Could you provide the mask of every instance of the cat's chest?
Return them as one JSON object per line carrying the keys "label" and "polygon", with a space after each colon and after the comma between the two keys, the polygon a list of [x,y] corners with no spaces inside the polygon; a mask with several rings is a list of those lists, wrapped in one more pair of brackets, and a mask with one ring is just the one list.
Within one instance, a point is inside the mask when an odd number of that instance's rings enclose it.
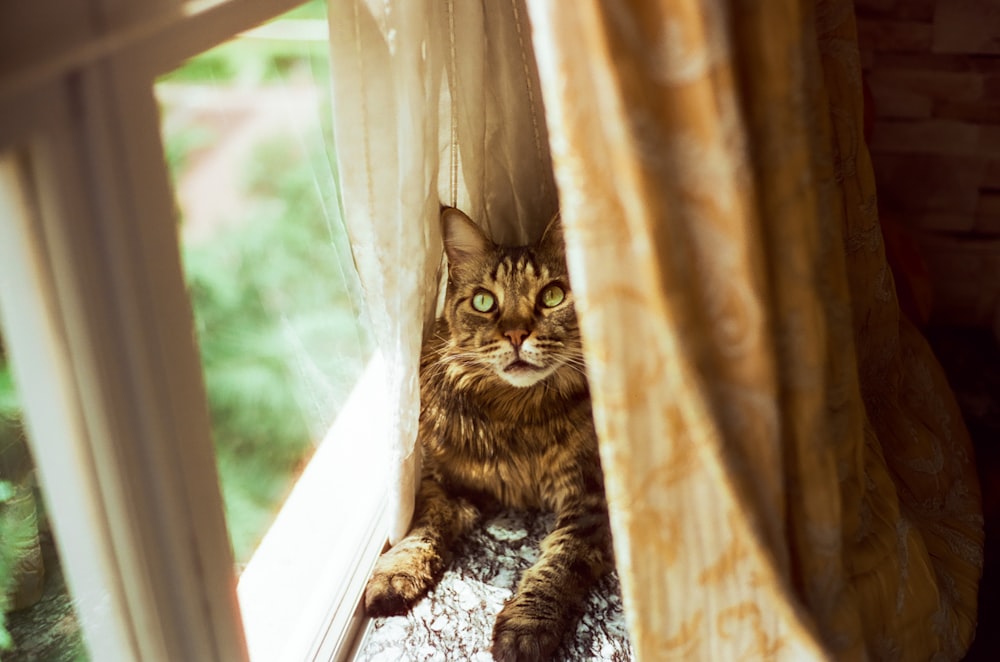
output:
{"label": "cat's chest", "polygon": [[499,454],[494,457],[475,456],[467,453],[445,453],[436,468],[439,476],[454,491],[487,497],[507,507],[526,509],[533,508],[550,509],[552,504],[547,487],[551,482],[544,469],[544,463],[540,456],[508,455]]}
{"label": "cat's chest", "polygon": [[588,420],[575,421],[562,412],[549,418],[537,417],[528,420],[513,418],[500,419],[473,412],[445,411],[436,420],[424,420],[421,432],[425,461],[432,472],[451,489],[486,496],[508,507],[549,509],[566,495],[558,493],[568,485],[582,484],[578,476],[586,472],[596,450],[592,445],[592,426]]}

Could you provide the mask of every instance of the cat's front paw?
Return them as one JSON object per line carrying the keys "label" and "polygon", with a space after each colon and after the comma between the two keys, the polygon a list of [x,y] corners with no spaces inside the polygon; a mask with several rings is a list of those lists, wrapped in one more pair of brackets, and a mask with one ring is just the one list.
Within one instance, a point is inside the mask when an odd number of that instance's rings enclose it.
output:
{"label": "cat's front paw", "polygon": [[498,616],[493,632],[492,656],[496,662],[541,662],[550,660],[561,642],[563,631],[559,624],[550,619],[540,617],[515,599],[505,606]]}
{"label": "cat's front paw", "polygon": [[379,559],[365,589],[365,611],[371,616],[391,616],[404,614],[437,583],[443,564],[440,559],[425,549],[408,545],[404,542],[392,549]]}

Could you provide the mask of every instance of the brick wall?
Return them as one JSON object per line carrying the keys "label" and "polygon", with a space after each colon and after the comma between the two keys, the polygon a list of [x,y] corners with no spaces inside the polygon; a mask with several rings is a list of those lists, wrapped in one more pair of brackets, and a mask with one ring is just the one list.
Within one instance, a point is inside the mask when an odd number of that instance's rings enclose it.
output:
{"label": "brick wall", "polygon": [[877,178],[880,210],[914,233],[930,271],[934,297],[933,317],[936,321],[967,325],[994,325],[1000,308],[1000,0],[856,0],[863,67],[874,99],[875,124],[870,145]]}

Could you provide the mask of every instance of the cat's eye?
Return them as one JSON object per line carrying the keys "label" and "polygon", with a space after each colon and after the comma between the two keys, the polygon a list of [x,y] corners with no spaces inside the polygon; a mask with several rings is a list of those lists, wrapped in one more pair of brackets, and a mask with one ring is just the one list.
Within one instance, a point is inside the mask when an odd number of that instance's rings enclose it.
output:
{"label": "cat's eye", "polygon": [[479,312],[486,313],[493,311],[496,307],[496,303],[494,295],[487,291],[483,290],[479,290],[472,297],[472,307]]}
{"label": "cat's eye", "polygon": [[551,308],[557,306],[565,300],[565,290],[559,285],[555,284],[551,284],[543,290],[540,296],[540,300],[544,307]]}

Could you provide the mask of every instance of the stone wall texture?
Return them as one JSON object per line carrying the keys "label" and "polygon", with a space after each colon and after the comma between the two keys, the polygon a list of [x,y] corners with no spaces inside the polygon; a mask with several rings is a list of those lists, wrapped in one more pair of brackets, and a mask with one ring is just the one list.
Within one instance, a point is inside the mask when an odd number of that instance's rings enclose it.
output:
{"label": "stone wall texture", "polygon": [[856,0],[863,69],[874,101],[875,123],[870,143],[877,178],[880,210],[916,237],[929,271],[933,292],[932,320],[936,322],[980,326],[1000,325],[1000,0]]}

